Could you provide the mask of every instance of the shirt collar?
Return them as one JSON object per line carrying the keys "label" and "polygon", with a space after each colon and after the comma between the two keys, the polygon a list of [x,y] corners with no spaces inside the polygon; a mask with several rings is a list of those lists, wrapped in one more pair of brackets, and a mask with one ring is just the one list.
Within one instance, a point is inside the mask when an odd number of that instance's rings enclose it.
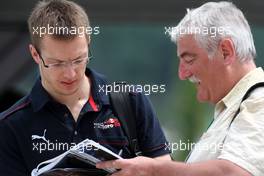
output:
{"label": "shirt collar", "polygon": [[52,99],[48,93],[44,88],[42,85],[41,80],[42,79],[38,78],[35,84],[32,89],[30,94],[30,98],[32,102],[33,111],[36,112],[38,111],[45,106],[46,103],[52,100]]}
{"label": "shirt collar", "polygon": [[[91,92],[94,102],[100,107],[103,105],[109,105],[110,103],[109,98],[105,92],[99,89],[100,87],[104,87],[105,88],[107,84],[106,79],[104,76],[96,72],[91,69],[87,68],[85,74],[90,78],[91,82]],[[32,89],[30,94],[30,98],[32,102],[32,106],[35,113],[36,112],[43,108],[49,101],[54,101],[47,91],[46,91],[42,85],[41,80],[41,78],[38,78],[35,84]]]}
{"label": "shirt collar", "polygon": [[110,103],[109,97],[105,91],[106,91],[106,89],[108,82],[106,81],[106,77],[103,75],[98,73],[92,69],[87,69],[86,71],[86,75],[90,78],[91,82],[91,90],[92,96],[96,104],[103,105],[109,105]]}
{"label": "shirt collar", "polygon": [[248,89],[254,85],[259,82],[263,82],[264,80],[264,73],[262,68],[260,66],[259,68],[255,68],[255,69],[251,71],[242,78],[231,90],[225,97],[216,104],[215,111],[216,118],[218,113],[219,114],[226,108],[233,106],[234,104],[238,104],[242,99],[245,93]]}

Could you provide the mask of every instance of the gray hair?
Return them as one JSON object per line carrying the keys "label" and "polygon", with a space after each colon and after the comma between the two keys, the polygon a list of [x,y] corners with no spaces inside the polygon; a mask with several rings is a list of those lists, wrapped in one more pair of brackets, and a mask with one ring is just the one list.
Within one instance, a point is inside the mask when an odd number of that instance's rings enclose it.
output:
{"label": "gray hair", "polygon": [[230,2],[221,1],[223,2],[210,2],[206,3],[200,7],[192,10],[187,9],[187,13],[177,26],[172,29],[170,33],[171,40],[176,43],[182,37],[187,34],[192,34],[199,45],[207,51],[210,59],[213,56],[217,49],[219,42],[224,38],[230,38],[233,42],[235,49],[236,55],[241,62],[254,59],[256,56],[256,52],[252,35],[250,27],[246,19],[241,11],[233,4]]}

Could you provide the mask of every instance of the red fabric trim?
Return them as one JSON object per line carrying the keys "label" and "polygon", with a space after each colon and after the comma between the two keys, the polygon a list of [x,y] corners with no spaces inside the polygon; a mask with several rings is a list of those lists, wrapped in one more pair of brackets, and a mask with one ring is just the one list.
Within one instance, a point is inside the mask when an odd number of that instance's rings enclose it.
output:
{"label": "red fabric trim", "polygon": [[20,109],[21,109],[27,106],[30,102],[29,100],[28,102],[26,102],[20,105],[14,109],[6,113],[3,118],[7,118],[7,117]]}
{"label": "red fabric trim", "polygon": [[90,96],[89,99],[89,103],[93,110],[97,112],[98,111],[99,111],[97,106],[92,96]]}

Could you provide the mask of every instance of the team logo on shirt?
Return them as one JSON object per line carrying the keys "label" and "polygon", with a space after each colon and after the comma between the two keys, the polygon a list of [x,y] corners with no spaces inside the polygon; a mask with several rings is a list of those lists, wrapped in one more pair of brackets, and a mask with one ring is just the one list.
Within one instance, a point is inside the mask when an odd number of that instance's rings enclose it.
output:
{"label": "team logo on shirt", "polygon": [[116,128],[121,126],[121,125],[118,119],[116,118],[112,118],[112,117],[107,120],[101,123],[94,123],[94,128],[101,129],[105,130],[106,129]]}
{"label": "team logo on shirt", "polygon": [[39,139],[41,139],[45,141],[45,142],[49,142],[48,141],[45,136],[46,135],[46,131],[48,130],[45,129],[42,136],[36,135],[32,135],[32,140]]}

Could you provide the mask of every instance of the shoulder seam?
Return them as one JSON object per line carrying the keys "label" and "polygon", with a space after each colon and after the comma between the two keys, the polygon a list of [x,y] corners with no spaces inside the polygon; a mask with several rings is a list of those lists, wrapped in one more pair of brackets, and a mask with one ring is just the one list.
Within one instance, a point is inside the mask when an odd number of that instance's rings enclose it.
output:
{"label": "shoulder seam", "polygon": [[3,115],[0,119],[0,121],[5,119],[9,116],[21,109],[22,109],[31,103],[31,102],[32,101],[28,100],[24,102],[13,109],[9,110],[11,111],[7,110],[7,112],[3,114]]}

